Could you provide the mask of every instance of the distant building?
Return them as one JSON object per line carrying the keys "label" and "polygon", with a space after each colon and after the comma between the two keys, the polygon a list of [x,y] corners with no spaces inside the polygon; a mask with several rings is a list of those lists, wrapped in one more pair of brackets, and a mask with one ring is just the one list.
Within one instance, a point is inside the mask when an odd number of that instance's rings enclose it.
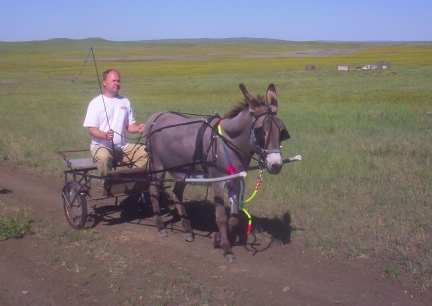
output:
{"label": "distant building", "polygon": [[391,62],[385,61],[381,61],[377,63],[377,64],[380,68],[384,70],[389,69],[391,68],[390,63]]}
{"label": "distant building", "polygon": [[377,69],[377,65],[375,64],[370,64],[363,66],[362,69],[365,70],[373,70]]}
{"label": "distant building", "polygon": [[341,71],[348,71],[349,70],[349,66],[337,66],[338,70]]}

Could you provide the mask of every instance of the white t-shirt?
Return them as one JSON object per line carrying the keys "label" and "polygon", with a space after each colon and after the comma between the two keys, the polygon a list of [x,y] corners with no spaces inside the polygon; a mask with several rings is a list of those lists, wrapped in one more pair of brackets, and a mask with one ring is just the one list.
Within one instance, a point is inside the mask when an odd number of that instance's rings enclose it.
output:
{"label": "white t-shirt", "polygon": [[[127,128],[130,124],[135,123],[135,119],[133,115],[133,111],[128,99],[119,95],[115,98],[109,98],[105,96],[99,95],[92,100],[89,104],[83,126],[86,127],[96,127],[105,132],[108,132],[110,128],[114,131],[114,138],[113,140],[115,149],[121,149],[128,145],[125,139]],[[111,140],[103,139],[93,137],[90,148],[96,144],[100,144],[108,147],[112,147]]]}

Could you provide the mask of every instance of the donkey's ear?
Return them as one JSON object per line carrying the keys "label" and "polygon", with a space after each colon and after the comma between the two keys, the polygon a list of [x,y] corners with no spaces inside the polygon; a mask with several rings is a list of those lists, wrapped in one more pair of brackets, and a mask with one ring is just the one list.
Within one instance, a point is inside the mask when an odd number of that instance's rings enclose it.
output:
{"label": "donkey's ear", "polygon": [[258,101],[248,92],[244,84],[239,84],[239,86],[245,98],[245,99],[249,105],[250,108],[254,108],[259,106],[260,105]]}
{"label": "donkey's ear", "polygon": [[277,113],[278,107],[277,95],[276,90],[274,84],[270,84],[267,90],[266,95],[266,101],[270,106],[272,110],[272,112]]}

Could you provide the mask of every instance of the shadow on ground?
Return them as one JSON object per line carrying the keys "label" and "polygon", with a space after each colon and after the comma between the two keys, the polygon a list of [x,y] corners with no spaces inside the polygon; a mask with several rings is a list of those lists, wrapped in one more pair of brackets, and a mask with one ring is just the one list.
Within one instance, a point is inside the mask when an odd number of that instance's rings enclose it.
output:
{"label": "shadow on ground", "polygon": [[[244,212],[240,210],[239,217],[239,222],[237,230],[230,239],[232,245],[244,246],[249,250],[255,253],[263,251],[267,249],[275,242],[286,244],[290,243],[292,231],[297,229],[291,227],[291,217],[288,211],[279,218],[263,218],[252,215],[252,226],[251,233],[247,235],[248,219]],[[97,226],[101,223],[108,226],[126,223],[131,223],[149,226],[152,222],[153,213],[148,197],[143,202],[140,195],[133,195],[124,199],[117,204],[101,205],[93,205],[89,213],[89,227],[92,228]],[[215,209],[213,204],[208,201],[189,201],[185,203],[185,208],[189,217],[195,236],[198,235],[209,237],[215,232],[219,232],[215,219]],[[179,222],[180,218],[168,195],[164,195],[161,204],[161,211],[166,221],[165,223],[168,229],[175,230],[173,225]],[[151,220],[145,224],[141,222],[144,218]],[[230,210],[227,206],[226,211],[229,217]]]}
{"label": "shadow on ground", "polygon": [[8,194],[14,192],[12,190],[6,189],[1,189],[0,192],[0,194]]}

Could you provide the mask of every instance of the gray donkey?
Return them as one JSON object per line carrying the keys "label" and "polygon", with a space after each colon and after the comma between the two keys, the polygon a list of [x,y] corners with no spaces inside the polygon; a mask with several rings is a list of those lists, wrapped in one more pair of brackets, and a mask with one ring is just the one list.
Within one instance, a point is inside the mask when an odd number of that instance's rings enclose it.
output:
{"label": "gray donkey", "polygon": [[[265,97],[259,95],[256,98],[249,93],[244,85],[239,85],[245,100],[219,118],[195,119],[175,112],[163,112],[152,115],[147,121],[144,133],[147,137],[146,142],[150,157],[148,167],[152,183],[150,189],[150,193],[155,222],[160,236],[166,236],[168,233],[161,217],[159,202],[159,198],[163,188],[165,172],[169,172],[176,181],[173,190],[173,200],[183,225],[186,241],[194,241],[193,232],[182,200],[187,178],[219,178],[248,170],[250,162],[254,155],[258,153],[258,162],[261,168],[265,168],[271,174],[278,174],[283,166],[280,148],[281,141],[286,140],[290,137],[283,123],[277,115],[278,106],[276,89],[273,84],[269,85]],[[234,181],[229,184],[225,181],[218,180],[211,183],[215,206],[216,222],[220,231],[213,235],[214,246],[221,248],[226,259],[231,262],[235,260],[229,237],[234,231],[238,223],[238,214],[239,208]],[[234,199],[229,220],[225,211],[224,194],[224,189],[226,185],[230,194]]]}

